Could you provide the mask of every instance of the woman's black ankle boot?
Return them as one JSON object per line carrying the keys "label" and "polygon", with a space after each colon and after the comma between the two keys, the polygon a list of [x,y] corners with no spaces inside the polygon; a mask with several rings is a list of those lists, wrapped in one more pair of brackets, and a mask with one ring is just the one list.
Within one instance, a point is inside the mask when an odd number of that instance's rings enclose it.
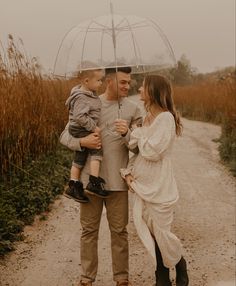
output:
{"label": "woman's black ankle boot", "polygon": [[170,286],[172,285],[170,280],[169,277],[169,270],[170,269],[166,268],[161,270],[160,269],[156,271],[155,270],[156,280],[156,286]]}
{"label": "woman's black ankle boot", "polygon": [[155,242],[156,252],[157,266],[157,270],[155,271],[156,279],[156,286],[171,286],[171,282],[169,276],[169,268],[166,268],[163,263],[163,259],[162,258],[161,253],[157,244]]}
{"label": "woman's black ankle boot", "polygon": [[175,267],[176,269],[176,286],[188,286],[189,284],[189,280],[187,270],[187,265],[185,260],[182,256],[180,260]]}

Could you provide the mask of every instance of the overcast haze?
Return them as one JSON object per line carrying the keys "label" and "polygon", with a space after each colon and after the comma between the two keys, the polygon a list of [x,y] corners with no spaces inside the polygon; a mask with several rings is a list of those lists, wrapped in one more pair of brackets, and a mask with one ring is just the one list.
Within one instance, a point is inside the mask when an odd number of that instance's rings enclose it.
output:
{"label": "overcast haze", "polygon": [[[172,46],[177,60],[183,53],[190,61],[192,66],[198,69],[199,72],[209,72],[223,67],[235,65],[235,0],[125,0],[113,0],[114,13],[126,15],[133,14],[138,16],[150,18],[157,22],[167,36]],[[54,62],[57,51],[62,38],[69,29],[82,21],[95,17],[109,13],[110,1],[106,0],[0,0],[0,36],[1,42],[5,44],[8,34],[12,34],[16,38],[22,38],[25,48],[30,55],[38,57],[39,61],[45,69],[49,69],[53,67]]]}

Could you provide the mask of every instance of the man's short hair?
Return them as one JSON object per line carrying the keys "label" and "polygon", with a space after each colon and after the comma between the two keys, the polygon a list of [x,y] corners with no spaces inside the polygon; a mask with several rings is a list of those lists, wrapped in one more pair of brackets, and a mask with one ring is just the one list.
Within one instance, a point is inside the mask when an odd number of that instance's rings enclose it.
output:
{"label": "man's short hair", "polygon": [[125,73],[130,74],[132,70],[131,67],[127,66],[122,66],[124,67],[119,67],[115,68],[117,67],[106,68],[105,71],[105,76],[112,74],[115,74],[117,72],[121,72]]}

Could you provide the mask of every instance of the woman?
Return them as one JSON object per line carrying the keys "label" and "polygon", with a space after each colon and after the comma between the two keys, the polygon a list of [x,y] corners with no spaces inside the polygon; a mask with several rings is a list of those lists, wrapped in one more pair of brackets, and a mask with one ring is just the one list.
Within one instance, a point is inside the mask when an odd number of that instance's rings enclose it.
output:
{"label": "woman", "polygon": [[121,175],[126,181],[131,190],[136,193],[133,212],[134,221],[139,235],[143,243],[153,258],[156,265],[156,286],[168,286],[172,284],[169,277],[169,268],[175,266],[176,270],[176,286],[187,286],[189,282],[187,273],[186,262],[182,255],[182,247],[180,241],[171,231],[171,225],[173,218],[174,207],[178,199],[178,192],[172,168],[171,157],[171,151],[176,135],[181,135],[182,126],[174,105],[171,86],[168,80],[162,76],[158,75],[150,75],[145,78],[142,86],[140,89],[141,99],[144,103],[147,113],[143,126],[133,130],[129,144],[130,149],[139,153],[132,158],[128,167],[121,170]]}

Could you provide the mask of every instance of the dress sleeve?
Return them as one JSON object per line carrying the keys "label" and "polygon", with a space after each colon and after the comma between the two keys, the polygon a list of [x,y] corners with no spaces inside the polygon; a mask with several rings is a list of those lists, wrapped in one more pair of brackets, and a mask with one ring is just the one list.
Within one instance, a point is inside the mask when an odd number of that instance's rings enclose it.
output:
{"label": "dress sleeve", "polygon": [[127,167],[125,168],[120,169],[120,173],[122,178],[125,179],[126,176],[132,173],[134,163],[137,156],[136,154],[132,154],[129,159],[129,161]]}
{"label": "dress sleeve", "polygon": [[162,117],[156,119],[151,126],[145,128],[147,129],[139,128],[135,129],[132,133],[130,143],[133,147],[138,146],[141,156],[148,160],[153,161],[157,161],[161,159],[163,154],[169,147],[175,137],[175,122],[172,114],[168,113],[163,113],[165,114],[159,115]]}

